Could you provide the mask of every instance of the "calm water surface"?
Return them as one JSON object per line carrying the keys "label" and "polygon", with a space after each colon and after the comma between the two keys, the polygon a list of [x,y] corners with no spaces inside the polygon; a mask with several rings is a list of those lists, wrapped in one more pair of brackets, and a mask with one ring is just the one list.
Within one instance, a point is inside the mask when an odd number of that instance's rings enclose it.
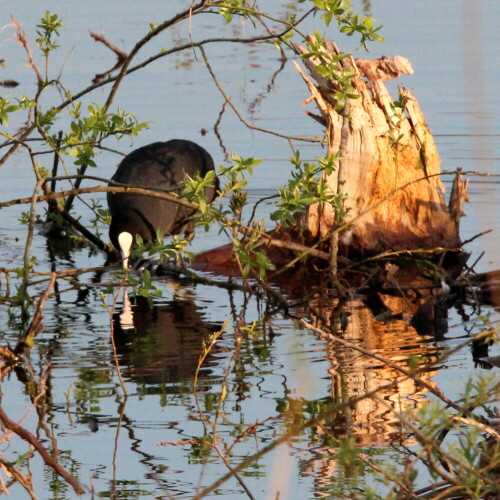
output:
{"label": "calm water surface", "polygon": [[[113,273],[83,275],[77,292],[62,280],[57,283],[59,294],[45,304],[43,327],[29,356],[35,373],[25,374],[31,380],[47,380],[46,430],[37,429],[46,447],[54,446],[48,436],[56,438],[60,463],[98,494],[113,498],[187,498],[228,471],[219,458],[192,440],[204,435],[203,417],[213,420],[228,365],[227,393],[217,431],[230,446],[245,426],[260,421],[257,435],[243,435],[233,450],[234,464],[290,429],[297,414],[306,420],[331,401],[360,395],[399,376],[389,369],[320,340],[293,322],[276,314],[242,341],[241,358],[232,363],[237,327],[259,319],[266,304],[242,294],[165,279],[157,284],[164,294],[152,311],[142,304],[134,306],[133,324],[121,316],[122,294],[116,312],[107,312],[97,282],[117,281],[119,273]],[[494,97],[500,80],[499,45],[500,6],[494,1],[477,1],[473,13],[466,1],[383,2],[373,2],[372,13],[384,26],[386,43],[371,47],[371,56],[400,54],[410,58],[416,74],[401,81],[418,97],[441,153],[443,170],[463,169],[470,172],[470,202],[461,230],[464,241],[489,228],[493,231],[468,245],[472,262],[485,252],[475,268],[479,271],[500,269],[498,201],[500,190],[500,104]],[[227,151],[263,159],[249,185],[251,202],[271,193],[286,179],[291,151],[287,141],[246,129],[230,111],[225,111],[219,128],[225,150],[212,130],[223,103],[201,59],[189,52],[159,61],[127,79],[115,101],[151,125],[132,145],[127,138],[116,146],[123,152],[148,142],[176,137],[196,140],[211,152],[217,164],[224,164]],[[260,46],[245,47],[222,45],[206,48],[220,82],[251,123],[287,134],[305,136],[319,135],[322,131],[303,112],[301,104],[309,95],[289,60],[280,72],[279,53]],[[61,47],[52,65],[70,88],[78,89],[113,63],[111,54],[90,40],[87,30],[100,31],[125,50],[148,29],[148,22],[160,22],[174,13],[172,2],[121,3],[89,1],[77,8],[69,2],[50,7],[64,19]],[[432,364],[442,352],[480,329],[463,317],[477,312],[450,310],[449,329],[442,339],[420,336],[404,321],[379,323],[362,303],[354,299],[348,306],[352,315],[345,337],[394,360],[413,354],[430,367],[425,377],[452,399],[459,396],[469,374],[486,371],[474,364],[470,350],[462,350],[442,364]],[[263,456],[242,475],[255,498],[304,498],[335,497],[334,485],[338,472],[323,435],[324,429],[318,427]],[[397,435],[393,414],[386,407],[369,401],[354,411],[352,433],[375,461],[397,460],[390,446]],[[86,249],[52,248],[41,234],[36,234],[33,249],[40,270],[101,266],[105,258]],[[31,404],[29,386],[13,374],[2,382],[2,407],[10,417],[36,433],[40,416]],[[16,221],[25,207],[14,207],[0,211],[0,267],[15,268],[24,249],[26,229]],[[33,180],[26,158],[21,153],[0,169],[2,200],[31,195]],[[6,25],[2,34],[2,54],[8,67],[1,73],[22,83],[12,94],[33,93],[31,70],[23,66],[24,54],[12,41],[13,31]],[[35,458],[31,464],[38,498],[74,498],[74,494]],[[9,23],[8,14],[15,15],[33,41],[34,26],[46,8],[27,0],[3,8],[2,25]],[[380,395],[405,407],[417,407],[427,395],[412,383],[401,381],[396,390]],[[198,375],[195,394],[192,387],[202,340],[225,328]],[[2,345],[17,343],[17,321],[2,307],[0,314]],[[102,152],[96,176],[111,177],[119,158],[114,154]],[[186,25],[154,43],[149,53],[188,37]],[[239,484],[231,479],[217,490],[218,495],[229,498],[247,498]],[[226,243],[220,235],[209,233],[194,240],[195,251]],[[201,38],[220,35],[207,18],[193,30]],[[410,314],[404,300],[382,297],[392,311]],[[319,147],[296,143],[305,159],[321,155]],[[26,452],[24,445],[14,443],[1,451],[8,456]],[[116,370],[111,340],[128,395],[124,396]],[[344,51],[355,48],[354,40],[336,38]],[[494,323],[500,321],[500,310],[484,308]],[[315,314],[322,316],[329,304],[313,303]],[[225,34],[244,32],[245,25],[231,25]],[[342,433],[342,422],[326,422],[328,427]],[[101,101],[107,92],[99,89],[90,99]],[[91,216],[81,203],[78,207],[84,221]],[[12,487],[13,498],[23,498],[24,491]],[[263,204],[258,216],[266,217],[270,209]],[[178,443],[187,440],[189,444],[162,445],[158,442]],[[109,306],[114,296],[107,294],[105,298]]]}

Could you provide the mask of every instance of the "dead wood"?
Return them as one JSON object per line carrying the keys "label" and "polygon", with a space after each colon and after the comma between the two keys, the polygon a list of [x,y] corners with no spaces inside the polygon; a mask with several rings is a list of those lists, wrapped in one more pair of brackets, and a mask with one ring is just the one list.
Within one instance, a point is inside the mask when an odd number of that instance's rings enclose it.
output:
{"label": "dead wood", "polygon": [[460,220],[461,217],[465,215],[462,209],[463,204],[466,202],[470,202],[468,195],[468,179],[464,181],[462,177],[462,169],[458,167],[452,186],[448,208],[450,215],[453,220],[458,231]]}
{"label": "dead wood", "polygon": [[[409,90],[399,86],[400,98],[396,102],[391,97],[383,82],[401,75],[414,73],[410,61],[400,56],[375,60],[345,58],[340,62],[355,74],[352,83],[359,98],[349,100],[348,137],[342,138],[343,112],[337,110],[332,95],[339,91],[336,81],[328,81],[315,69],[323,62],[314,58],[306,58],[303,62],[309,72],[310,78],[296,62],[296,67],[306,83],[320,113],[314,118],[325,125],[328,141],[328,153],[337,153],[341,148],[341,141],[345,139],[345,171],[342,187],[347,197],[345,204],[349,210],[348,219],[353,219],[363,212],[368,212],[355,221],[351,229],[342,233],[341,242],[350,249],[367,255],[390,250],[412,250],[438,247],[460,248],[457,218],[448,211],[443,198],[444,187],[440,179],[440,158],[432,136],[417,100]],[[306,227],[312,237],[326,237],[335,227],[335,215],[331,205],[312,205],[304,221]],[[339,182],[337,170],[326,178],[330,187],[336,193]],[[334,43],[325,42],[324,53],[332,56],[341,54]],[[306,49],[296,44],[299,53],[306,54]],[[377,203],[389,195],[388,199],[382,203]],[[458,205],[464,196],[457,198]],[[454,213],[462,213],[456,207]]]}
{"label": "dead wood", "polygon": [[[316,103],[317,112],[305,112],[324,127],[328,145],[327,154],[338,155],[337,169],[324,177],[331,192],[346,197],[342,202],[348,216],[343,221],[337,216],[332,203],[312,204],[306,212],[296,214],[296,226],[289,229],[279,229],[262,238],[263,248],[279,270],[307,255],[330,263],[332,278],[335,284],[339,259],[356,259],[384,255],[391,259],[410,252],[406,256],[429,258],[444,268],[453,267],[453,278],[457,275],[465,260],[459,235],[459,226],[463,203],[467,200],[467,185],[458,169],[448,207],[445,202],[440,166],[441,161],[433,138],[417,99],[408,89],[400,86],[397,101],[390,96],[384,82],[414,72],[411,63],[401,55],[373,60],[344,57],[333,42],[325,42],[322,49],[325,55],[311,57],[306,48],[295,44],[297,53],[308,56],[302,59],[308,73],[295,61],[295,66],[306,83],[311,94],[305,104]],[[218,272],[239,274],[231,258],[231,249],[229,245],[205,252],[197,257],[195,265]],[[327,79],[319,68],[325,60],[338,60],[346,72],[353,75],[351,81],[356,98],[349,98],[340,110],[334,94],[343,92],[341,79]],[[294,242],[300,242],[300,250],[292,248]],[[319,255],[302,251],[308,247]],[[275,242],[284,241],[280,250]],[[311,36],[308,41],[316,42]]]}
{"label": "dead wood", "polygon": [[360,74],[373,83],[377,81],[385,82],[398,77],[402,74],[413,74],[413,69],[409,60],[401,56],[388,57],[384,56],[382,58],[374,60],[356,58],[355,62]]}

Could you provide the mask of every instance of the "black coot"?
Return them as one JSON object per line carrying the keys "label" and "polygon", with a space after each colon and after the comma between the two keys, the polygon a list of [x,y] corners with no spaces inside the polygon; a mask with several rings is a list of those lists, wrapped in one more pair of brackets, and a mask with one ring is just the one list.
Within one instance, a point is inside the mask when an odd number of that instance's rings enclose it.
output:
{"label": "black coot", "polygon": [[[157,142],[137,149],[124,158],[112,178],[113,181],[138,187],[153,188],[168,190],[176,190],[187,175],[193,178],[197,172],[203,177],[208,171],[215,169],[213,159],[205,149],[195,143],[185,140],[172,140],[165,142]],[[132,193],[107,193],[107,199],[112,219],[109,231],[110,238],[115,248],[119,250],[122,256],[124,269],[128,269],[128,261],[131,246],[135,241],[135,236],[140,235],[145,242],[152,241],[156,236],[157,229],[162,229],[165,234],[178,234],[187,223],[194,211],[174,202]],[[208,203],[214,199],[218,184],[204,191]],[[194,230],[188,227],[187,232]]]}

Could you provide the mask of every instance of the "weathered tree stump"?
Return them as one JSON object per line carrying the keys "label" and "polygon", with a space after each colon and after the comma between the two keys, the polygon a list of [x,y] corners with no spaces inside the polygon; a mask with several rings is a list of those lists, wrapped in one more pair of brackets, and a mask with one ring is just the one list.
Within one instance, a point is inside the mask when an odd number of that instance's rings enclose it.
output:
{"label": "weathered tree stump", "polygon": [[[354,74],[351,82],[358,97],[347,100],[342,110],[338,110],[335,94],[343,90],[335,79],[326,80],[318,69],[324,62],[320,55],[302,59],[311,77],[295,62],[296,67],[308,86],[312,96],[305,103],[315,101],[320,114],[305,111],[325,128],[329,154],[340,154],[337,167],[326,179],[331,192],[345,195],[344,208],[348,209],[346,220],[338,221],[332,204],[327,203],[311,205],[306,213],[296,214],[297,227],[275,231],[261,241],[268,249],[268,256],[280,267],[297,252],[297,241],[308,246],[323,239],[323,244],[314,256],[325,259],[330,241],[330,266],[335,268],[331,275],[336,276],[337,252],[339,246],[351,256],[359,255],[366,256],[389,252],[429,250],[460,250],[459,225],[463,202],[467,201],[467,185],[457,173],[448,210],[444,198],[444,186],[440,177],[440,158],[433,138],[417,100],[409,90],[399,86],[399,99],[394,101],[383,83],[404,73],[412,74],[413,70],[409,61],[402,56],[386,57],[375,60],[344,58],[339,63]],[[219,271],[225,266],[230,266],[231,245],[199,254],[195,262],[202,267]],[[333,42],[325,42],[323,49],[326,59],[341,54]],[[307,54],[307,49],[295,44],[298,54]],[[341,233],[334,230],[341,227]]]}
{"label": "weathered tree stump", "polygon": [[[433,139],[417,100],[409,90],[399,86],[400,97],[396,103],[383,83],[404,73],[412,74],[413,70],[409,61],[401,56],[373,60],[345,58],[340,63],[357,74],[351,81],[359,98],[349,100],[349,109],[341,111],[335,109],[336,100],[331,96],[340,90],[335,80],[326,81],[316,69],[322,62],[320,58],[303,59],[314,83],[296,62],[295,66],[307,84],[321,115],[308,113],[326,128],[329,153],[343,152],[341,179],[337,168],[327,179],[330,188],[335,192],[339,190],[347,196],[345,204],[352,227],[341,236],[341,241],[352,250],[371,254],[389,251],[460,247],[458,224],[461,213],[461,205],[466,198],[467,184],[458,180],[461,194],[453,202],[453,212],[448,211],[443,198],[444,188],[440,178],[440,158]],[[312,236],[324,237],[335,228],[335,218],[331,205],[311,205],[307,215],[307,228]],[[325,54],[332,55],[340,54],[335,44],[326,42],[324,48]],[[308,52],[303,47],[295,45],[300,54]]]}

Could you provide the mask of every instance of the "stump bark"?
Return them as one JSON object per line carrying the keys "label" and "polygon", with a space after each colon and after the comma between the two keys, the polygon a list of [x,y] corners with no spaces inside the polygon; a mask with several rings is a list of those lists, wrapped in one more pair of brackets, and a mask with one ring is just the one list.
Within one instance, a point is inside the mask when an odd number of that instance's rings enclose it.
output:
{"label": "stump bark", "polygon": [[[409,61],[401,56],[372,60],[345,58],[340,63],[355,73],[352,83],[359,98],[349,100],[349,105],[337,112],[333,95],[340,90],[335,80],[325,80],[317,70],[322,58],[308,58],[303,61],[310,76],[295,62],[296,67],[306,83],[320,114],[306,112],[325,127],[329,153],[333,154],[341,151],[341,166],[326,179],[333,192],[341,192],[346,195],[345,206],[349,209],[347,220],[352,222],[352,226],[341,234],[339,241],[352,250],[368,255],[388,251],[430,249],[438,247],[455,249],[460,247],[458,224],[461,213],[461,205],[466,198],[467,184],[460,179],[459,199],[454,200],[452,213],[447,209],[444,199],[444,186],[440,178],[440,158],[433,138],[417,100],[407,88],[399,87],[400,98],[394,101],[383,83],[404,73],[412,74],[413,70]],[[335,215],[332,206],[328,204],[310,206],[303,223],[312,237],[325,237],[335,228]],[[335,43],[326,42],[323,49],[327,55],[340,55]],[[301,55],[307,52],[303,46],[295,45]]]}

